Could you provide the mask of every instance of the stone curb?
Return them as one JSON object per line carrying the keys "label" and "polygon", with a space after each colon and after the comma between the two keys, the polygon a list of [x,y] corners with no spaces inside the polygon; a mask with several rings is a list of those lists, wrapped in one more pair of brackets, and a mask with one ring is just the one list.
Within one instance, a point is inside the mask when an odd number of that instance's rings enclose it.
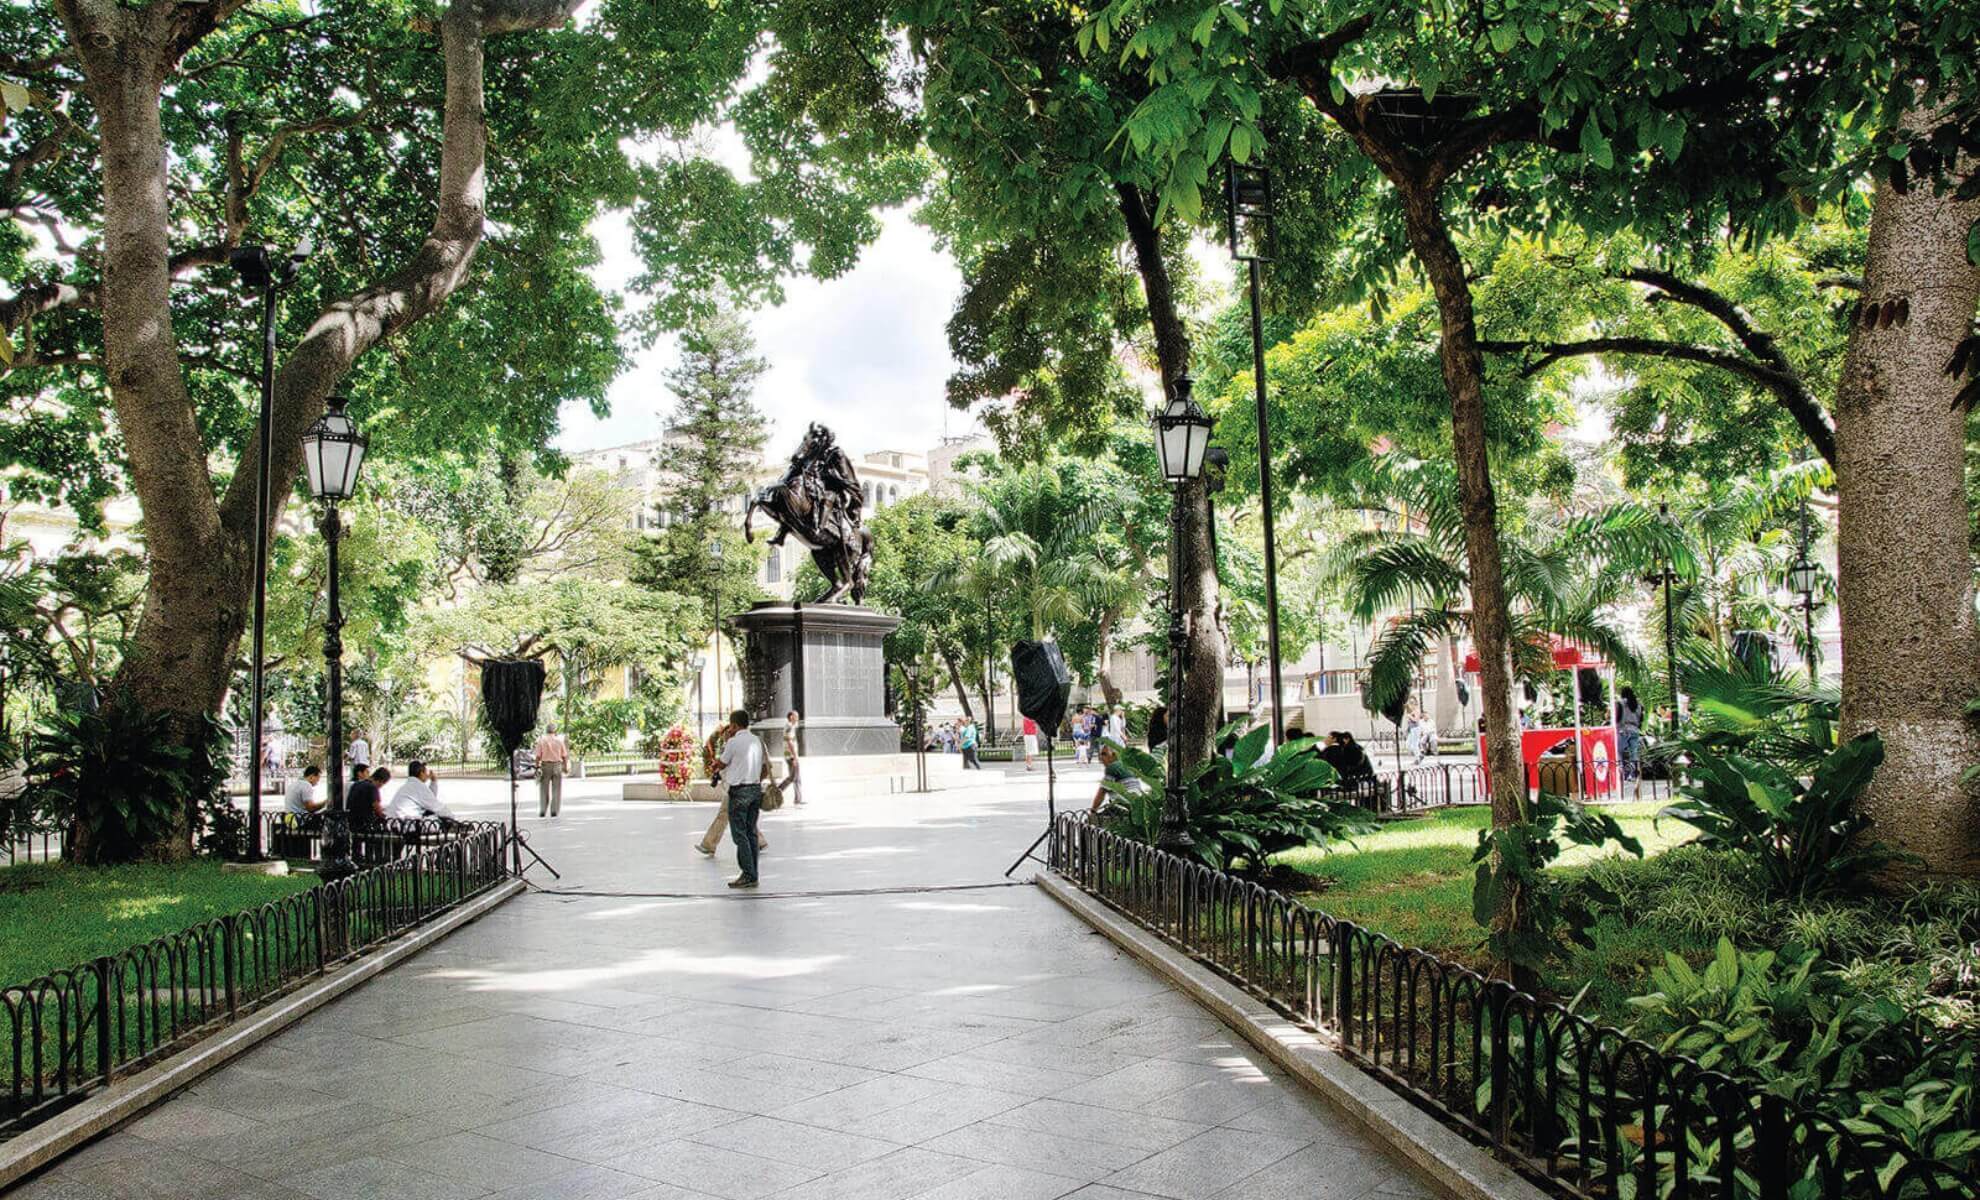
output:
{"label": "stone curb", "polygon": [[1416,1167],[1419,1174],[1454,1200],[1548,1200],[1548,1194],[1330,1049],[1319,1035],[1300,1026],[1202,964],[1074,886],[1043,871],[1034,880],[1048,894],[1102,934],[1164,976],[1262,1051],[1268,1058],[1326,1098],[1380,1142]]}
{"label": "stone curb", "polygon": [[110,1087],[0,1145],[0,1191],[162,1101],[334,999],[418,953],[525,890],[522,880],[508,879],[477,898],[371,954],[341,968],[137,1074],[113,1082]]}

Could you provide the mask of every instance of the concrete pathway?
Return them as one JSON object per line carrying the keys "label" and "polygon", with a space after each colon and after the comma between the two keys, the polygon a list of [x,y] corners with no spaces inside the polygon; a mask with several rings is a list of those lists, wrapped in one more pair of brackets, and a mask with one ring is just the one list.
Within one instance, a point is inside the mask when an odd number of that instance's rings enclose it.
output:
{"label": "concrete pathway", "polygon": [[[180,1096],[9,1194],[10,1200],[100,1200],[107,1197],[363,1200],[710,1200],[1017,1200],[1165,1198],[1404,1200],[1431,1195],[1422,1183],[1168,985],[1029,886],[1002,887],[1001,870],[1043,825],[1043,779],[1018,773],[1003,786],[942,795],[817,802],[767,817],[762,893],[729,894],[732,852],[710,862],[691,851],[712,807],[620,803],[617,780],[571,783],[561,819],[527,822],[565,880],[533,879],[566,894],[530,893],[307,1019]],[[449,781],[442,794],[476,816],[507,808],[502,785]],[[1061,796],[1083,805],[1095,786],[1091,769],[1062,778]]]}

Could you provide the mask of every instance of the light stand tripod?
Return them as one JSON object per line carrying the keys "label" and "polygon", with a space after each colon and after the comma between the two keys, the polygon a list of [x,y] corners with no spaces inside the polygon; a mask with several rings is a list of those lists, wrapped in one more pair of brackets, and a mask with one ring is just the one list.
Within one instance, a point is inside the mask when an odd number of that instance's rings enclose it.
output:
{"label": "light stand tripod", "polygon": [[1008,879],[1028,858],[1048,867],[1052,865],[1045,859],[1039,858],[1036,852],[1039,846],[1047,841],[1053,834],[1056,824],[1054,740],[1048,735],[1044,737],[1048,771],[1048,821],[1045,829],[1010,866],[1003,875]]}
{"label": "light stand tripod", "polygon": [[522,878],[528,868],[523,865],[521,855],[527,853],[535,865],[540,865],[556,879],[561,880],[561,874],[529,845],[526,833],[520,828],[518,818],[518,778],[516,768],[516,754],[520,746],[508,749],[508,758],[510,793],[510,819],[507,839],[512,865],[512,874]]}

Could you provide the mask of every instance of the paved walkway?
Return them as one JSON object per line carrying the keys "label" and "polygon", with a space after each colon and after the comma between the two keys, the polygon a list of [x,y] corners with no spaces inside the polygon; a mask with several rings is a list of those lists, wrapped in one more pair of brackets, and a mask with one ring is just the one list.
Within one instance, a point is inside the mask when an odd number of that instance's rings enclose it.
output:
{"label": "paved walkway", "polygon": [[[560,820],[537,823],[536,846],[566,874],[557,888],[597,895],[528,894],[318,1013],[12,1194],[9,1199],[453,1200],[489,1196],[534,1200],[906,1200],[1128,1200],[1135,1197],[1340,1200],[1428,1197],[1423,1185],[1180,994],[1030,887],[1001,887],[1001,870],[1042,824],[1042,777],[932,796],[815,803],[768,817],[763,893],[731,895],[732,853],[711,862],[691,852],[711,807],[620,803],[617,781],[573,782]],[[480,816],[503,806],[499,785],[449,782],[443,794]],[[1094,786],[1088,770],[1061,789],[1081,803]]]}

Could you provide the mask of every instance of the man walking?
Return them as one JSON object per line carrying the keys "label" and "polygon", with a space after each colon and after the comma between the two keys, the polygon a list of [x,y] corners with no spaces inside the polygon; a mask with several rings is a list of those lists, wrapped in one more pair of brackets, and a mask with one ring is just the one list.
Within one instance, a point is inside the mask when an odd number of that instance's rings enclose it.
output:
{"label": "man walking", "polygon": [[784,783],[794,806],[804,805],[800,788],[800,744],[801,714],[796,710],[791,710],[787,713],[783,744],[783,755],[786,768],[786,777]]}
{"label": "man walking", "polygon": [[964,769],[981,769],[978,757],[978,731],[974,720],[966,718],[959,735],[959,743]]}
{"label": "man walking", "polygon": [[371,753],[369,744],[361,730],[354,737],[348,749],[346,757],[353,770],[354,774],[361,771],[368,775],[371,762]]}
{"label": "man walking", "polygon": [[552,722],[534,744],[532,752],[536,763],[539,795],[539,818],[559,816],[561,804],[561,787],[569,755],[567,742],[559,733],[556,725]]}
{"label": "man walking", "polygon": [[740,874],[727,885],[733,889],[755,889],[758,885],[757,823],[760,815],[764,781],[770,772],[762,741],[750,730],[748,713],[738,709],[729,716],[731,731],[720,758],[726,791],[731,838],[735,845]]}

